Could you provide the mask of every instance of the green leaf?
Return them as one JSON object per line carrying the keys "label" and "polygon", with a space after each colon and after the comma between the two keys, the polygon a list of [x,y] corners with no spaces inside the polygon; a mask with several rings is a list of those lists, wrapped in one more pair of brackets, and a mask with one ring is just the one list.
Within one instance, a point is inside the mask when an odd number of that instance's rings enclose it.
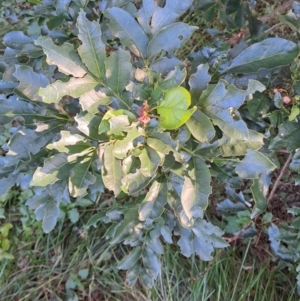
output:
{"label": "green leaf", "polygon": [[[16,119],[20,121],[20,118],[26,124],[35,124],[39,121],[49,121],[52,119],[54,120],[59,118],[54,112],[41,107],[36,103],[30,103],[17,97],[13,95],[6,99],[0,99],[0,124],[4,125],[11,122]],[[66,115],[66,123],[68,119]]]}
{"label": "green leaf", "polygon": [[193,227],[193,231],[196,236],[193,241],[193,245],[195,252],[200,258],[202,260],[206,261],[210,261],[214,258],[210,255],[214,250],[214,248],[224,248],[230,245],[222,239],[221,236],[224,233],[219,228],[204,220],[198,219],[195,223]]}
{"label": "green leaf", "polygon": [[37,154],[40,150],[43,147],[64,127],[65,123],[59,120],[55,120],[46,125],[42,124],[37,126],[36,130],[34,130],[23,128],[14,135],[9,142],[9,152],[5,155],[17,157],[21,159],[28,160],[29,158],[29,153]]}
{"label": "green leaf", "polygon": [[59,14],[59,15],[49,18],[49,19],[46,23],[47,26],[49,30],[52,30],[58,27],[63,24],[63,23],[65,20],[65,18],[63,14]]}
{"label": "green leaf", "polygon": [[119,38],[122,44],[129,48],[136,56],[145,56],[147,51],[148,39],[147,35],[145,33],[139,25],[129,13],[120,8],[116,7],[112,7],[104,11],[105,16],[111,20],[108,25],[111,30],[115,36]]}
{"label": "green leaf", "polygon": [[118,94],[122,93],[130,79],[131,69],[132,71],[131,58],[130,53],[121,49],[117,49],[119,50],[115,51],[107,58],[105,66],[106,66],[106,78],[108,87],[114,92]]}
{"label": "green leaf", "polygon": [[251,187],[252,196],[253,196],[255,203],[255,205],[251,214],[251,219],[252,219],[263,212],[267,209],[267,200],[266,196],[267,196],[269,190],[270,180],[270,176],[266,174],[262,174],[259,178],[260,179],[255,179],[253,180],[253,184]]}
{"label": "green leaf", "polygon": [[152,70],[158,73],[159,74],[163,74],[163,75],[169,72],[175,68],[177,66],[184,66],[184,63],[175,57],[165,57],[165,56],[163,57],[158,59],[151,63],[150,68]]}
{"label": "green leaf", "polygon": [[85,93],[93,89],[98,83],[95,79],[88,75],[84,76],[86,77],[80,78],[76,78],[72,77],[68,82],[63,82],[59,80],[55,81],[54,83],[49,85],[45,88],[40,88],[39,93],[45,103],[58,103],[62,98],[62,97],[67,95],[72,97],[77,98],[81,96]]}
{"label": "green leaf", "polygon": [[211,79],[211,77],[209,74],[209,65],[207,64],[200,64],[197,68],[197,72],[191,75],[189,81],[190,91],[193,105],[197,103],[201,94],[207,87]]}
{"label": "green leaf", "polygon": [[291,152],[299,148],[300,146],[300,141],[299,137],[300,133],[300,123],[298,122],[293,122],[287,121],[278,127],[278,135],[271,142],[269,146],[270,151],[271,150],[278,150],[284,147],[285,148],[289,151]]}
{"label": "green leaf", "polygon": [[139,156],[140,162],[141,164],[140,169],[142,174],[146,177],[153,177],[155,174],[157,170],[159,165],[161,164],[161,160],[159,155],[158,154],[155,150],[147,146],[141,150],[141,154]]}
{"label": "green leaf", "polygon": [[271,98],[266,95],[258,92],[253,95],[253,98],[247,101],[247,107],[249,111],[249,112],[252,116],[257,117],[261,116],[267,113],[269,110],[271,103]]}
{"label": "green leaf", "polygon": [[142,128],[138,127],[140,128],[132,128],[132,129],[128,131],[126,138],[122,140],[118,140],[115,144],[114,152],[114,156],[119,159],[124,159],[129,151],[130,150],[134,148],[134,140],[139,137],[141,136],[145,136],[145,132]]}
{"label": "green leaf", "polygon": [[212,190],[210,185],[211,177],[209,170],[205,162],[201,159],[196,157],[192,157],[189,162],[187,170],[187,176],[184,177],[184,184],[182,189],[181,198],[182,206],[188,218],[191,219],[194,217],[200,217],[204,214],[202,212],[207,208],[208,204],[208,196],[211,194]]}
{"label": "green leaf", "polygon": [[159,7],[156,7],[155,12],[154,12],[152,17],[151,24],[153,28],[152,33],[154,32],[156,33],[166,26],[173,23],[181,16],[185,13],[192,4],[194,0],[167,0],[163,8]]}
{"label": "green leaf", "polygon": [[102,211],[100,212],[99,212],[94,215],[90,218],[85,226],[88,230],[92,225],[95,229],[96,227],[98,222],[101,221],[105,217],[106,213],[107,212]]}
{"label": "green leaf", "polygon": [[271,69],[282,66],[290,64],[299,53],[299,47],[294,43],[290,41],[280,38],[269,38],[254,44],[247,48],[240,54],[232,60],[230,66],[222,73],[247,73],[256,72],[262,68]]}
{"label": "green leaf", "polygon": [[68,178],[70,174],[72,166],[75,163],[77,159],[74,155],[70,156],[65,153],[59,153],[44,161],[44,167],[38,167],[34,174],[31,182],[31,186],[46,186],[54,183],[60,180],[63,180]]}
{"label": "green leaf", "polygon": [[214,158],[219,156],[224,157],[242,156],[245,155],[248,149],[257,150],[261,148],[263,144],[264,135],[258,133],[251,130],[249,130],[249,134],[248,139],[243,140],[239,140],[231,138],[225,135],[220,139],[216,141],[211,144],[207,143],[203,143],[198,146],[196,153],[201,156],[209,158]]}
{"label": "green leaf", "polygon": [[87,269],[82,269],[78,271],[78,275],[81,279],[82,280],[86,280],[89,274],[89,268],[85,268]]}
{"label": "green leaf", "polygon": [[174,158],[175,156],[176,161],[180,162],[184,160],[184,157],[169,145],[158,139],[149,137],[148,139],[147,137],[147,145],[151,148],[155,150],[157,152],[166,155],[170,153],[171,152],[173,152]]}
{"label": "green leaf", "polygon": [[75,166],[72,170],[71,175],[69,179],[69,186],[68,184],[70,195],[75,198],[78,197],[82,197],[86,195],[87,193],[87,188],[96,181],[96,177],[92,175],[92,174],[89,170],[93,161],[94,157],[94,153],[89,153],[88,155],[75,165]]}
{"label": "green leaf", "polygon": [[135,115],[134,115],[129,111],[121,109],[117,110],[110,110],[106,112],[104,116],[103,116],[100,125],[99,123],[98,132],[99,134],[106,133],[109,135],[113,135],[112,134],[123,137],[123,131],[127,132],[129,128],[130,122],[135,121],[136,119]]}
{"label": "green leaf", "polygon": [[59,11],[59,13],[67,11],[70,3],[72,1],[70,0],[56,0],[55,2],[55,6],[58,13]]}
{"label": "green leaf", "polygon": [[123,189],[131,195],[136,193],[140,191],[146,187],[151,182],[152,178],[150,177],[146,177],[142,174],[140,170],[138,170],[134,173],[132,173],[125,175],[121,182],[122,182],[123,188]]}
{"label": "green leaf", "polygon": [[160,217],[164,210],[164,207],[167,202],[167,187],[165,182],[161,179],[153,182],[145,198],[139,207],[139,220],[142,221],[154,220]]}
{"label": "green leaf", "polygon": [[160,263],[158,257],[149,247],[145,247],[143,251],[142,258],[144,268],[146,273],[144,273],[145,276],[150,276],[152,279],[152,281],[147,277],[143,277],[143,273],[141,275],[143,283],[148,287],[152,287],[153,285],[150,286],[150,283],[154,283],[154,281],[157,277],[160,271]]}
{"label": "green leaf", "polygon": [[193,226],[194,220],[189,218],[186,214],[185,210],[183,208],[181,198],[184,182],[184,174],[182,175],[178,175],[172,172],[169,177],[170,183],[174,189],[169,192],[168,197],[168,202],[174,211],[176,217],[181,225],[186,228],[190,228]]}
{"label": "green leaf", "polygon": [[299,107],[295,105],[293,105],[291,109],[291,112],[289,117],[289,121],[292,121],[299,115],[300,111]]}
{"label": "green leaf", "polygon": [[51,38],[47,37],[41,37],[35,41],[35,45],[42,47],[44,52],[47,56],[47,63],[50,65],[57,65],[58,69],[65,74],[72,75],[76,77],[83,77],[86,73],[84,66],[81,61],[79,56],[74,50],[74,46],[70,44],[66,43],[61,46],[56,46],[53,42]]}
{"label": "green leaf", "polygon": [[175,69],[169,72],[167,76],[163,79],[165,80],[160,81],[157,88],[161,88],[163,90],[167,90],[172,88],[177,87],[181,85],[185,79],[187,75],[187,72],[185,68],[180,68],[179,66],[175,66]]}
{"label": "green leaf", "polygon": [[52,150],[56,150],[59,152],[64,152],[70,154],[80,153],[81,152],[92,146],[90,142],[89,142],[82,136],[78,134],[72,134],[68,131],[61,131],[60,133],[61,137],[60,140],[54,142],[47,145],[47,149]]}
{"label": "green leaf", "polygon": [[105,75],[105,62],[106,56],[105,45],[101,39],[102,34],[101,29],[99,23],[95,21],[91,22],[86,17],[86,13],[81,9],[77,21],[77,25],[79,32],[78,37],[82,42],[81,46],[78,47],[78,52],[83,62],[87,67],[89,72],[98,79],[101,80]]}
{"label": "green leaf", "polygon": [[155,2],[152,0],[144,0],[142,1],[142,5],[141,7],[135,15],[140,25],[143,29],[146,34],[148,35],[151,33],[150,20],[155,10],[156,6]]}
{"label": "green leaf", "polygon": [[290,169],[299,173],[300,171],[300,150],[298,150],[293,156],[292,160],[289,166]]}
{"label": "green leaf", "polygon": [[250,78],[247,90],[241,90],[232,85],[229,85],[226,90],[226,84],[223,80],[219,81],[217,85],[209,85],[207,90],[202,93],[199,102],[201,110],[227,135],[235,139],[245,140],[250,135],[246,123],[242,119],[237,109],[242,105],[246,97],[256,91],[263,91],[266,87],[259,82],[251,79]]}
{"label": "green leaf", "polygon": [[86,111],[92,114],[97,114],[99,113],[98,106],[101,105],[109,105],[111,102],[111,98],[108,96],[102,91],[101,90],[97,91],[94,89],[85,93],[80,97],[79,102],[81,106],[83,111]]}
{"label": "green leaf", "polygon": [[24,97],[30,100],[39,101],[41,100],[41,98],[38,94],[39,88],[43,88],[49,85],[49,80],[42,74],[35,73],[31,67],[24,65],[15,65],[16,70],[13,74],[13,76],[17,78],[19,82],[19,84],[15,91],[19,96]]}
{"label": "green leaf", "polygon": [[295,12],[290,11],[285,15],[283,15],[277,14],[278,18],[283,24],[287,25],[294,31],[300,33],[300,19],[293,13]]}
{"label": "green leaf", "polygon": [[22,31],[12,31],[8,33],[3,37],[3,44],[9,48],[21,50],[24,45],[32,42],[32,38],[27,37]]}
{"label": "green leaf", "polygon": [[166,91],[164,94],[164,97],[160,104],[157,108],[157,111],[160,116],[159,123],[161,127],[169,130],[178,128],[182,125],[187,122],[187,121],[196,110],[195,107],[189,110],[187,110],[191,103],[191,98],[189,92],[185,88],[181,87],[177,87]]}
{"label": "green leaf", "polygon": [[[125,212],[121,214],[124,214],[124,218],[123,221],[118,220],[118,224],[115,228],[114,226],[115,229],[111,235],[112,240],[111,240],[110,244],[113,245],[117,244],[123,241],[132,233],[133,229],[137,223],[138,222],[137,217],[137,212],[135,207],[129,209]],[[108,236],[109,237],[107,233],[106,236]]]}
{"label": "green leaf", "polygon": [[76,208],[72,208],[72,209],[68,211],[68,216],[72,224],[74,224],[79,220],[80,216],[78,210]]}
{"label": "green leaf", "polygon": [[149,59],[152,59],[163,50],[167,51],[168,53],[172,53],[186,43],[193,33],[197,28],[196,26],[190,26],[184,23],[179,22],[170,25],[157,32],[149,42],[147,51]]}
{"label": "green leaf", "polygon": [[212,123],[209,118],[205,115],[199,110],[197,110],[190,118],[186,123],[186,125],[189,130],[194,137],[195,138],[200,142],[205,142],[211,140],[215,135],[215,130]]}
{"label": "green leaf", "polygon": [[268,173],[276,168],[276,166],[271,160],[261,153],[257,151],[252,150],[248,150],[245,157],[241,162],[237,164],[236,168],[236,172],[240,177],[248,179],[257,179],[261,173]]}
{"label": "green leaf", "polygon": [[56,202],[44,191],[44,193],[40,194],[36,194],[32,197],[26,201],[26,205],[32,210],[33,208],[35,211],[36,219],[39,221],[43,221],[42,225],[44,233],[48,233],[53,230],[57,222],[57,217],[58,219],[60,211],[59,207],[59,204]]}
{"label": "green leaf", "polygon": [[0,196],[4,195],[15,185],[16,181],[16,177],[12,175],[10,175],[10,176],[2,178],[0,178]]}
{"label": "green leaf", "polygon": [[110,143],[112,144],[107,145],[105,148],[103,156],[103,161],[102,172],[103,182],[106,188],[113,191],[116,197],[120,194],[122,185],[121,181],[123,177],[122,167],[121,165],[121,161],[115,158],[113,154],[114,150],[114,144]]}
{"label": "green leaf", "polygon": [[78,125],[77,124],[77,129],[89,137],[94,140],[99,140],[100,138],[99,134],[98,133],[98,128],[101,121],[101,118],[96,115],[84,111],[76,115],[74,118]]}
{"label": "green leaf", "polygon": [[194,254],[193,238],[194,238],[193,232],[189,229],[182,227],[180,227],[180,238],[177,243],[180,248],[181,254],[188,258],[193,254]]}
{"label": "green leaf", "polygon": [[119,263],[117,268],[121,270],[127,270],[133,267],[140,258],[142,254],[142,248],[139,246],[138,246],[134,248],[127,256],[122,259],[120,263]]}

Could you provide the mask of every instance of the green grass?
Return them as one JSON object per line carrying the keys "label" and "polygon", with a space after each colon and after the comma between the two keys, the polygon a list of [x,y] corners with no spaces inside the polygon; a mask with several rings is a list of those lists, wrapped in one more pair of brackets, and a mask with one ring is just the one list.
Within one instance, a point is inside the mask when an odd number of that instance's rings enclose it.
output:
{"label": "green grass", "polygon": [[[10,251],[16,258],[12,261],[0,261],[0,301],[16,300],[21,301],[30,300],[77,300],[71,298],[75,292],[79,300],[117,300],[186,301],[244,301],[248,300],[255,301],[286,301],[299,300],[295,293],[295,275],[271,267],[269,262],[261,264],[249,252],[249,245],[238,247],[239,252],[235,252],[231,249],[226,250],[221,253],[207,271],[208,263],[200,261],[197,257],[187,258],[181,255],[177,247],[166,245],[165,253],[161,258],[162,271],[154,287],[150,290],[145,288],[139,283],[132,287],[128,287],[125,283],[125,272],[116,270],[118,260],[128,252],[124,246],[111,248],[105,239],[105,225],[99,224],[98,229],[92,228],[87,232],[82,226],[93,213],[87,211],[75,226],[68,223],[60,223],[56,229],[48,235],[42,233],[38,223],[30,230],[23,231],[20,222],[13,222],[14,229],[10,236],[12,244]],[[85,279],[81,279],[80,272],[88,270],[88,275]],[[18,220],[15,212],[13,217],[8,217],[8,221]]]}

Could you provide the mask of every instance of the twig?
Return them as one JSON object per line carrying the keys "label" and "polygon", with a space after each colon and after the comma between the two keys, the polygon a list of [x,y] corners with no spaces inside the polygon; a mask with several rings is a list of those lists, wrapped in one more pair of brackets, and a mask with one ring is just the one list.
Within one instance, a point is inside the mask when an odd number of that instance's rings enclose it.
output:
{"label": "twig", "polygon": [[190,278],[192,279],[189,279],[195,281],[197,280],[204,277],[207,272],[208,272],[215,261],[219,256],[225,249],[219,249],[217,253],[213,259],[214,260],[210,261],[208,265],[202,273],[196,276]]}
{"label": "twig", "polygon": [[271,13],[263,17],[259,18],[258,19],[264,23],[268,23],[269,22],[273,19],[276,18],[277,14],[282,12],[283,11],[284,11],[292,6],[293,0],[288,0],[290,1],[284,1],[286,2],[281,5],[280,5],[274,9]]}
{"label": "twig", "polygon": [[279,184],[282,177],[286,171],[292,159],[293,155],[291,152],[289,156],[287,159],[287,160],[282,168],[280,173],[276,180],[272,189],[267,200],[267,202],[268,204],[273,197],[277,189]]}
{"label": "twig", "polygon": [[253,223],[252,219],[251,222],[243,228],[235,235],[233,237],[225,238],[227,237],[223,238],[229,243],[231,243],[239,239],[239,238]]}

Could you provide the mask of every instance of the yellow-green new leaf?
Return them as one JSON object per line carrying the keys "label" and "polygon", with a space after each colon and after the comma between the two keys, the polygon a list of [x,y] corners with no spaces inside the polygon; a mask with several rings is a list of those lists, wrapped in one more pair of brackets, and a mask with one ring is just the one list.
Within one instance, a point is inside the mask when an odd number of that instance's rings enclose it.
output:
{"label": "yellow-green new leaf", "polygon": [[165,92],[164,97],[160,104],[157,108],[157,111],[160,116],[159,123],[162,128],[171,130],[173,129],[177,129],[188,121],[192,114],[196,111],[196,107],[187,110],[191,103],[191,96],[189,92],[185,88],[181,87],[176,87],[171,89],[170,89]]}

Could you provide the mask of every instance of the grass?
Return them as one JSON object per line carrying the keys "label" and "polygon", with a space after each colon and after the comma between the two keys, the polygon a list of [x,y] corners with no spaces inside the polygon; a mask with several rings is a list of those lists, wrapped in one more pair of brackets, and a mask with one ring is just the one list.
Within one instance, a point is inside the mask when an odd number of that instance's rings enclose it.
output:
{"label": "grass", "polygon": [[12,245],[10,251],[16,258],[12,261],[0,261],[0,301],[16,301],[47,300],[51,301],[74,300],[92,301],[113,300],[124,301],[131,300],[136,301],[237,301],[270,301],[286,301],[299,300],[295,293],[295,275],[271,267],[270,262],[260,263],[249,252],[251,240],[247,246],[238,246],[238,253],[231,248],[222,252],[210,267],[208,263],[200,261],[197,257],[187,258],[181,255],[177,247],[173,245],[166,245],[165,253],[161,258],[162,270],[154,287],[150,290],[145,288],[139,283],[132,287],[128,287],[125,283],[125,272],[116,270],[118,260],[127,253],[126,248],[121,246],[112,248],[105,239],[105,225],[99,224],[98,228],[92,228],[87,232],[83,226],[92,213],[88,211],[84,213],[82,217],[76,225],[60,222],[57,228],[48,235],[44,234],[37,223],[31,228],[22,227],[15,213],[6,219],[11,222],[15,219],[13,231],[10,236]]}

